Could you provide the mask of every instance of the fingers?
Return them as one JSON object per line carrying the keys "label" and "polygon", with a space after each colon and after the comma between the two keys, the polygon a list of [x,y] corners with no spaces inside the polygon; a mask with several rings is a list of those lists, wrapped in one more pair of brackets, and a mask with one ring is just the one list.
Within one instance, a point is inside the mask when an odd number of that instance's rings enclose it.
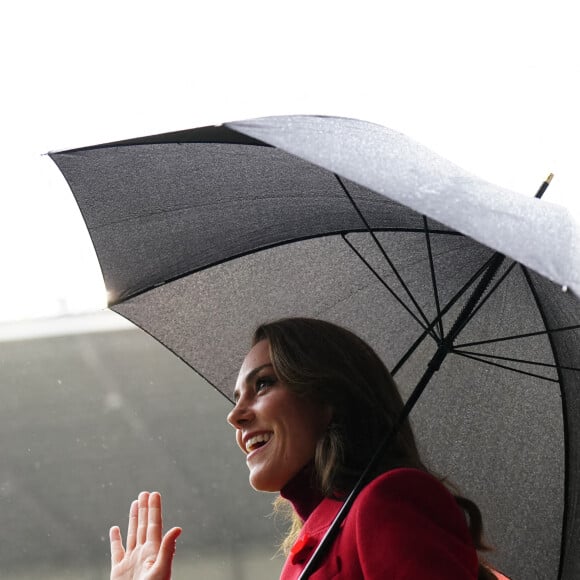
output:
{"label": "fingers", "polygon": [[175,549],[175,543],[181,532],[181,528],[173,528],[162,537],[162,506],[161,495],[157,492],[148,492],[144,491],[139,494],[138,499],[133,501],[130,507],[126,549],[123,546],[121,532],[117,525],[110,529],[111,554],[112,564],[114,565],[122,560],[127,552],[131,552],[139,546],[149,542],[157,546],[164,561],[170,565]]}
{"label": "fingers", "polygon": [[132,550],[135,548],[137,540],[138,517],[139,511],[139,504],[138,499],[132,502],[130,509],[128,529],[127,536],[127,550]]}
{"label": "fingers", "polygon": [[125,554],[125,551],[123,547],[121,534],[120,530],[118,526],[115,526],[110,529],[109,534],[110,543],[111,561],[111,565],[112,567],[119,563],[123,558]]}
{"label": "fingers", "polygon": [[160,544],[162,540],[162,515],[161,496],[157,491],[150,494],[148,504],[148,518],[146,534],[146,540],[156,544]]}
{"label": "fingers", "polygon": [[149,492],[140,492],[138,499],[138,514],[137,537],[137,544],[144,544],[147,538],[148,512]]}
{"label": "fingers", "polygon": [[160,544],[162,540],[162,516],[161,497],[158,492],[149,493],[144,491],[139,494],[138,499],[133,502],[130,509],[128,533],[127,538],[127,550],[133,550],[136,545],[143,544],[148,541]]}

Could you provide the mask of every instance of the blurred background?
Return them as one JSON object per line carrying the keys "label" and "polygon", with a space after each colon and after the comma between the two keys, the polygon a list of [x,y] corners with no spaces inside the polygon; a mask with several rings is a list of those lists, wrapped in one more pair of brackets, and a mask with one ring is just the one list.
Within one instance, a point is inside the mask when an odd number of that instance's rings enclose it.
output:
{"label": "blurred background", "polygon": [[119,523],[125,535],[129,504],[140,490],[159,490],[164,496],[166,526],[180,525],[184,527],[174,578],[257,579],[277,578],[283,560],[275,555],[285,523],[272,515],[272,494],[256,493],[249,487],[244,457],[235,444],[234,431],[224,422],[230,403],[163,347],[140,331],[118,321],[110,313],[39,322],[26,337],[2,335],[0,345],[0,516],[2,527],[0,546],[1,578],[11,580],[32,578],[90,580],[109,578],[108,528]]}
{"label": "blurred background", "polygon": [[130,501],[142,489],[160,490],[166,498],[166,523],[183,525],[175,578],[276,578],[282,559],[273,557],[284,524],[270,517],[272,496],[254,493],[249,487],[243,457],[234,447],[232,431],[224,422],[230,404],[163,348],[113,314],[105,311],[106,294],[92,247],[70,191],[45,152],[241,119],[282,114],[320,114],[353,117],[375,122],[404,133],[482,178],[532,197],[549,171],[556,174],[544,200],[566,206],[577,220],[580,215],[578,145],[580,130],[580,43],[572,3],[566,0],[474,3],[456,0],[392,2],[296,1],[291,3],[221,0],[206,3],[103,0],[97,4],[60,0],[24,0],[0,6],[0,54],[2,75],[0,205],[0,522],[0,577],[10,579],[100,579],[108,576],[108,527],[116,522],[124,526]]}

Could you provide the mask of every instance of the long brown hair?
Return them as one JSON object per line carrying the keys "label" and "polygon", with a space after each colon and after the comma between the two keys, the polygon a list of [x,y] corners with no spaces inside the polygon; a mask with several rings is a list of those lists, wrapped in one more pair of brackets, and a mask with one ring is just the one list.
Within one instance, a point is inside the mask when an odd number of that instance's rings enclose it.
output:
{"label": "long brown hair", "polygon": [[[260,325],[254,333],[253,345],[262,340],[269,340],[271,360],[276,373],[294,392],[319,404],[331,406],[333,420],[318,443],[314,459],[316,484],[321,492],[326,496],[350,490],[368,463],[387,430],[395,423],[404,405],[396,385],[385,365],[371,347],[357,335],[344,328],[326,321],[306,318],[287,318]],[[420,457],[410,423],[405,421],[375,470],[373,477],[396,467],[411,467],[429,472]],[[466,514],[470,532],[475,548],[479,551],[490,550],[484,541],[481,512],[474,502],[454,493],[456,501]],[[302,523],[299,517],[293,513],[291,528],[282,547],[287,552],[297,536]],[[494,575],[480,563],[479,580],[494,579]],[[285,501],[280,498],[276,502],[278,509]]]}

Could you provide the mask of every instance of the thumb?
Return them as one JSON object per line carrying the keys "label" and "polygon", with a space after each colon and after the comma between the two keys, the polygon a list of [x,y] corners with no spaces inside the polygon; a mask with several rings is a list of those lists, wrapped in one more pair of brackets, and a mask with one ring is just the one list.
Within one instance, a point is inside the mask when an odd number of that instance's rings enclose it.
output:
{"label": "thumb", "polygon": [[164,536],[160,546],[158,558],[155,566],[158,567],[170,574],[172,563],[176,548],[176,542],[182,531],[178,526],[169,530]]}

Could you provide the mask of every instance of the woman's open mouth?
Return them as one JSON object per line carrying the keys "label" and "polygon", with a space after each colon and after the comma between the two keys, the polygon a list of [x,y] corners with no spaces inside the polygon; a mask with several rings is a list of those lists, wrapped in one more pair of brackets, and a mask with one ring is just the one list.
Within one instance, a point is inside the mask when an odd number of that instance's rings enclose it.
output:
{"label": "woman's open mouth", "polygon": [[254,454],[268,444],[273,436],[273,432],[264,432],[251,437],[247,440],[245,444],[245,448],[247,453],[247,458]]}

